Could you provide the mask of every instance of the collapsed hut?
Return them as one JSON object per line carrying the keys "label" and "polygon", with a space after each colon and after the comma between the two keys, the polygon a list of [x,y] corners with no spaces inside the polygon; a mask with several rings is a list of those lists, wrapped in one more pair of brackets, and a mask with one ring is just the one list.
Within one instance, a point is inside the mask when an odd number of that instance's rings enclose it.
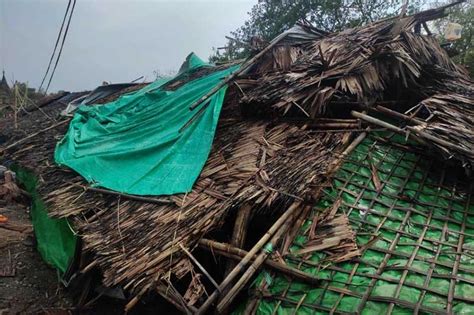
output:
{"label": "collapsed hut", "polygon": [[[444,314],[474,308],[474,299],[464,292],[472,292],[474,267],[470,258],[474,228],[472,221],[472,181],[469,176],[474,160],[474,88],[467,72],[453,62],[429,30],[427,22],[444,16],[447,6],[408,16],[398,16],[336,33],[326,33],[302,23],[283,33],[246,61],[211,67],[198,67],[165,83],[159,88],[172,93],[203,77],[239,64],[239,68],[188,107],[196,114],[182,127],[187,129],[209,104],[204,102],[224,86],[228,86],[209,156],[190,192],[164,196],[139,196],[93,186],[77,173],[54,162],[56,144],[67,132],[70,119],[59,115],[71,101],[85,94],[75,94],[52,98],[18,120],[18,129],[7,119],[2,120],[2,160],[32,170],[37,178],[35,196],[43,201],[50,217],[66,224],[74,233],[68,236],[71,261],[61,264],[64,282],[80,288],[82,306],[98,297],[92,288],[97,285],[123,290],[128,311],[153,293],[158,294],[182,312],[201,314],[214,309],[223,314],[236,307],[245,312],[267,314],[283,311],[345,313],[381,310],[391,312],[407,310]],[[87,96],[96,104],[106,104],[150,86],[134,84],[104,95]],[[433,279],[442,280],[447,289],[433,288]],[[221,258],[206,259],[203,250]],[[191,54],[182,68],[194,58]]]}

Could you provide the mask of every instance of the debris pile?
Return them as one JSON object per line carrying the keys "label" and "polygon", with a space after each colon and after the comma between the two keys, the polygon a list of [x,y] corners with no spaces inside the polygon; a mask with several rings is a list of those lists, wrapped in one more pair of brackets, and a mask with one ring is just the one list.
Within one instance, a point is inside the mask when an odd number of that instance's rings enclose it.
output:
{"label": "debris pile", "polygon": [[[314,286],[321,280],[299,267],[311,263],[312,255],[325,253],[325,259],[318,268],[357,259],[376,239],[372,239],[361,249],[356,241],[365,234],[355,232],[350,223],[350,213],[340,212],[347,202],[382,203],[381,193],[388,183],[373,164],[358,167],[371,181],[363,184],[358,174],[349,176],[355,183],[341,190],[340,195],[371,186],[371,201],[363,200],[355,193],[345,200],[339,198],[319,211],[313,209],[332,182],[335,172],[370,132],[382,130],[402,134],[436,153],[436,157],[461,161],[467,170],[474,164],[474,92],[472,82],[466,73],[452,62],[428,29],[427,22],[444,16],[447,6],[409,16],[398,16],[336,33],[326,33],[302,22],[279,36],[189,107],[195,113],[182,129],[189,128],[209,105],[208,98],[228,84],[210,154],[190,192],[165,196],[139,196],[96,187],[71,170],[55,165],[53,157],[56,144],[64,135],[70,118],[57,116],[68,105],[88,106],[87,100],[93,99],[94,106],[106,106],[126,93],[150,94],[153,86],[142,84],[125,84],[118,89],[100,88],[90,93],[64,95],[26,114],[16,130],[11,123],[2,133],[10,138],[0,152],[41,175],[37,190],[46,203],[52,217],[68,221],[81,239],[79,254],[66,276],[88,286],[83,292],[88,292],[97,271],[102,277],[99,281],[107,287],[122,288],[127,294],[127,311],[150,292],[158,293],[182,312],[202,314],[212,306],[222,313],[228,311],[237,295],[249,284],[261,266]],[[182,72],[159,87],[165,92],[178,91],[195,80],[236,65],[236,62],[218,66],[201,66],[189,72]],[[197,257],[201,249],[227,257],[225,272],[220,274],[215,262]],[[298,259],[298,268],[285,262],[289,258]],[[183,69],[194,62],[190,54]],[[404,149],[413,150],[414,144],[410,140]],[[292,246],[294,239],[300,246],[295,250]],[[362,219],[372,210],[366,207]]]}
{"label": "debris pile", "polygon": [[22,193],[20,189],[17,185],[15,181],[15,173],[9,170],[4,166],[0,164],[0,198],[6,202],[10,202],[20,197]]}
{"label": "debris pile", "polygon": [[[158,280],[147,275],[152,274],[157,275],[164,271],[174,270],[178,277],[185,275],[191,266],[180,248],[180,244],[192,248],[201,237],[220,226],[227,215],[244,204],[254,204],[254,211],[262,211],[274,215],[288,207],[295,199],[309,201],[314,200],[314,188],[319,186],[328,167],[334,159],[333,151],[340,147],[344,135],[319,133],[314,135],[297,127],[281,124],[273,127],[266,123],[243,122],[238,124],[222,124],[218,130],[210,156],[191,192],[172,196],[168,199],[161,198],[155,202],[144,203],[123,198],[107,198],[84,186],[82,178],[55,186],[53,191],[46,195],[52,214],[57,217],[74,217],[74,225],[83,236],[84,250],[93,252],[95,259],[90,263],[104,271],[104,283],[109,286],[125,283],[131,289],[149,287]],[[92,209],[107,209],[98,213],[89,211]],[[162,273],[163,279],[169,275]]]}

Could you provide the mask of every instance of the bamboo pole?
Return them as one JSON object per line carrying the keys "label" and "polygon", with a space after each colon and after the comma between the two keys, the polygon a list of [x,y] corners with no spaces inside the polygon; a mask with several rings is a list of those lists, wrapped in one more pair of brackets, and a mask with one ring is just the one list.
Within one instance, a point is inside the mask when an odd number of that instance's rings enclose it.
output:
{"label": "bamboo pole", "polygon": [[383,127],[395,132],[406,136],[410,136],[415,140],[424,145],[429,145],[426,141],[421,138],[417,136],[412,134],[410,135],[407,131],[403,129],[386,122],[365,114],[355,111],[351,111],[351,115],[357,118],[359,118],[370,123]]}
{"label": "bamboo pole", "polygon": [[371,129],[367,128],[366,127],[365,131],[358,135],[358,137],[354,139],[346,149],[340,154],[339,158],[335,160],[329,165],[328,169],[327,174],[331,174],[336,171],[337,168],[350,153],[364,140],[367,135],[367,132]]}
{"label": "bamboo pole", "polygon": [[418,125],[419,124],[425,124],[425,122],[416,118],[412,117],[406,115],[395,111],[385,107],[379,105],[376,107],[376,111],[401,119],[405,121],[413,123]]}
{"label": "bamboo pole", "polygon": [[268,46],[263,49],[257,54],[246,62],[236,71],[231,74],[202,97],[198,100],[189,106],[189,110],[193,110],[198,106],[209,98],[237,76],[246,70],[255,62],[259,59],[268,51],[281,41],[282,39],[286,37],[288,33],[284,32],[272,40],[272,41]]}
{"label": "bamboo pole", "polygon": [[[267,52],[271,49],[283,39],[287,36],[288,32],[285,32],[274,38],[270,44],[253,57],[247,61],[237,70],[231,74],[222,81],[207,93],[189,106],[189,110],[193,110],[201,104],[207,101],[212,96],[216,93],[223,87],[239,75],[244,73],[246,71],[259,59]],[[180,129],[179,132],[181,132],[185,129],[206,109],[209,104],[209,102],[201,107]]]}
{"label": "bamboo pole", "polygon": [[237,295],[248,282],[250,279],[264,262],[270,255],[273,251],[273,250],[291,225],[299,212],[294,212],[288,218],[284,224],[273,236],[270,241],[260,253],[250,266],[246,270],[242,276],[232,288],[224,295],[220,301],[217,306],[217,313],[224,313],[228,308]]}
{"label": "bamboo pole", "polygon": [[[222,243],[207,239],[201,239],[199,243],[199,247],[222,256],[227,257],[234,260],[241,260],[248,252],[239,248],[233,246],[229,244]],[[290,277],[297,279],[306,283],[314,285],[320,283],[321,279],[314,276],[310,274],[289,266],[272,260],[265,260],[264,263],[265,265]]]}
{"label": "bamboo pole", "polygon": [[[251,210],[252,208],[250,204],[245,204],[241,206],[237,212],[231,240],[230,244],[238,248],[243,248],[244,246],[247,234],[247,230],[250,217]],[[234,268],[236,264],[233,260],[229,260],[226,265],[226,270],[224,274],[225,275],[229,274]]]}
{"label": "bamboo pole", "polygon": [[[472,152],[447,141],[440,139],[429,134],[423,131],[407,125],[407,129],[416,134],[409,134],[412,138],[425,145],[430,145],[424,140],[426,139],[431,141],[437,144],[463,153],[468,155],[472,155]],[[382,121],[378,119],[355,111],[351,111],[351,114],[355,117],[359,118],[371,123],[381,126],[398,133],[402,134],[407,135],[407,131],[386,122]]]}
{"label": "bamboo pole", "polygon": [[18,129],[18,120],[19,104],[18,106],[19,100],[18,102],[19,95],[18,91],[18,87],[15,83],[14,90],[14,128],[17,129]]}
{"label": "bamboo pole", "polygon": [[324,123],[315,122],[317,123],[312,123],[308,124],[309,129],[310,128],[323,129],[351,129],[358,128],[360,124],[356,123],[337,123],[339,122],[334,123],[328,122],[329,123],[322,122]]}
{"label": "bamboo pole", "polygon": [[431,135],[423,131],[410,126],[407,126],[408,129],[413,132],[422,137],[432,141],[442,146],[448,147],[448,148],[459,151],[470,156],[471,155],[473,154],[472,150],[468,150],[449,142],[438,138]]}
{"label": "bamboo pole", "polygon": [[207,310],[214,302],[218,297],[221,292],[226,289],[235,278],[247,265],[257,253],[268,241],[295,212],[300,208],[301,202],[296,200],[280,217],[251,249],[231,272],[222,282],[219,286],[219,289],[215,290],[201,306],[195,314],[204,314]]}
{"label": "bamboo pole", "polygon": [[363,120],[380,126],[388,129],[395,132],[403,134],[406,134],[406,131],[400,128],[386,122],[360,112],[355,111],[351,111],[351,115],[355,117]]}
{"label": "bamboo pole", "polygon": [[206,276],[215,287],[218,288],[218,284],[217,283],[213,278],[195,257],[180,243],[179,245],[180,247],[185,253],[197,266]]}

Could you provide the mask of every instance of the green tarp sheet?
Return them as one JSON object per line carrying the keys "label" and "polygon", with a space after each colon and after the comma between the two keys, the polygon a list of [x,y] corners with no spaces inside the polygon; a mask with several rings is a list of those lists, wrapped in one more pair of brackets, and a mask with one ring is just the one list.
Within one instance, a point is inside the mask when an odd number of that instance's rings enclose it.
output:
{"label": "green tarp sheet", "polygon": [[71,229],[66,219],[54,219],[49,217],[46,207],[36,189],[37,183],[37,179],[33,173],[17,166],[14,170],[17,175],[19,180],[30,194],[32,199],[31,216],[32,222],[37,243],[37,248],[41,255],[44,261],[54,267],[63,275],[66,271],[74,256],[76,246],[77,238]]}
{"label": "green tarp sheet", "polygon": [[[165,195],[188,192],[201,172],[210,151],[226,89],[226,86],[209,99],[210,104],[205,110],[191,125],[180,132],[180,130],[198,109],[190,111],[189,106],[208,92],[239,67],[238,65],[222,70],[216,71],[193,80],[173,91],[163,89],[164,84],[169,80],[158,80],[135,93],[124,95],[115,101],[104,105],[80,106],[71,121],[68,132],[56,147],[55,160],[59,165],[67,166],[75,170],[94,186],[99,186],[125,193],[141,195]],[[178,77],[183,77],[201,67],[212,67],[191,53],[181,68]]]}

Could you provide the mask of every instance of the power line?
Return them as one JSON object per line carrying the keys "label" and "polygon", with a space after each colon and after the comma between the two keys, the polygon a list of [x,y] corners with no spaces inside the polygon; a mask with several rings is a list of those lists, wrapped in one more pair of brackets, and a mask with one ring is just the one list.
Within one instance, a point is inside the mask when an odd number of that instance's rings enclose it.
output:
{"label": "power line", "polygon": [[49,61],[49,62],[48,66],[38,90],[41,90],[42,87],[49,71],[59,42],[60,40],[66,18],[70,7],[71,1],[72,0],[69,0],[62,22],[56,41],[53,52]]}
{"label": "power line", "polygon": [[64,35],[63,36],[61,45],[56,61],[55,65],[52,72],[47,86],[45,92],[48,90],[53,77],[59,61],[63,48],[65,40],[67,36],[70,24],[74,10],[76,4],[76,0],[74,0],[67,24]]}

